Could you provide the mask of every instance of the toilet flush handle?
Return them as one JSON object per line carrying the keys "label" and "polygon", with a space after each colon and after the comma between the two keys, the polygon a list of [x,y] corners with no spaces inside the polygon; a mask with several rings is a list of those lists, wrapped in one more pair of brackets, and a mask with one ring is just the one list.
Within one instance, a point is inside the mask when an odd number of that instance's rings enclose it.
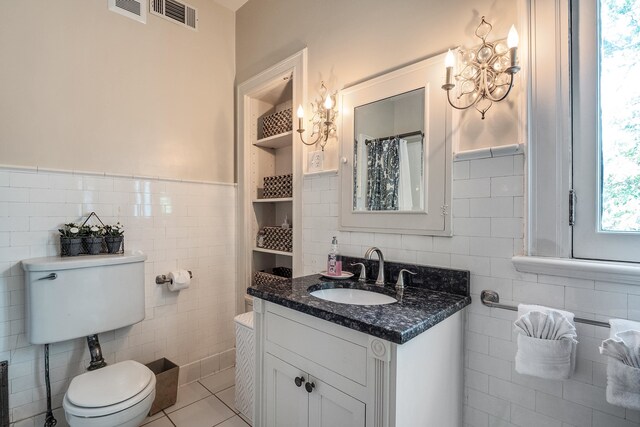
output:
{"label": "toilet flush handle", "polygon": [[55,273],[50,273],[49,275],[42,277],[36,280],[53,280],[57,279],[57,274]]}

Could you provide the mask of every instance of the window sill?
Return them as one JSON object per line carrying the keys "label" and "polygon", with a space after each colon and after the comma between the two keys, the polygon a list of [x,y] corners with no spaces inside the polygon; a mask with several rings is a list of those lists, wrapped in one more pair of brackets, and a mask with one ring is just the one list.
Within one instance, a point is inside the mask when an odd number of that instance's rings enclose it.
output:
{"label": "window sill", "polygon": [[604,261],[586,260],[567,258],[537,257],[535,256],[514,256],[512,261],[517,271],[521,272],[579,278],[636,285],[640,285],[640,264]]}

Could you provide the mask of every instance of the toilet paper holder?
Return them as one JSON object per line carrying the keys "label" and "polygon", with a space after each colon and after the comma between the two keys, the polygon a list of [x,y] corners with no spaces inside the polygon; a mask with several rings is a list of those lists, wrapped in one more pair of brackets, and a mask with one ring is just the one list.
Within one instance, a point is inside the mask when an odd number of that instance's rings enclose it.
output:
{"label": "toilet paper holder", "polygon": [[[157,275],[155,281],[157,285],[161,285],[166,283],[170,283],[172,282],[167,275]],[[190,278],[193,278],[193,275],[192,271],[188,270],[188,271]]]}

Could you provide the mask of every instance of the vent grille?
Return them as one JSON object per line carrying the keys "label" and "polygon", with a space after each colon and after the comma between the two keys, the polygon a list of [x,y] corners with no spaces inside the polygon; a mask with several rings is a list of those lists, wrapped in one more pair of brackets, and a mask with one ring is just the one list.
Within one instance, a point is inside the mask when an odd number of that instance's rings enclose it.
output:
{"label": "vent grille", "polygon": [[138,16],[142,15],[141,14],[141,4],[138,2],[134,0],[116,0],[115,5],[120,8],[125,10]]}
{"label": "vent grille", "polygon": [[162,17],[172,22],[177,23],[193,30],[197,30],[197,10],[189,5],[175,0],[150,0],[150,12],[155,15]]}
{"label": "vent grille", "polygon": [[195,9],[188,7],[186,9],[186,19],[185,24],[191,28],[195,28],[196,26],[196,13]]}
{"label": "vent grille", "polygon": [[166,11],[165,16],[166,16],[179,22],[185,24],[185,6],[177,2],[170,0],[166,0]]}
{"label": "vent grille", "polygon": [[162,0],[151,0],[151,11],[163,15],[164,13],[164,1]]}
{"label": "vent grille", "polygon": [[146,23],[146,7],[143,7],[142,0],[109,0],[108,5],[109,10],[143,23]]}

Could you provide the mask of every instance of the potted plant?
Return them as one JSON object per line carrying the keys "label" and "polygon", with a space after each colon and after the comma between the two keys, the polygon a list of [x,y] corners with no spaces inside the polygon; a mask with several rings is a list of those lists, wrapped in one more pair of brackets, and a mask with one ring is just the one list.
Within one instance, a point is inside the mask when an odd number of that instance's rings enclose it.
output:
{"label": "potted plant", "polygon": [[105,241],[107,246],[107,250],[109,254],[114,254],[119,252],[123,242],[124,236],[124,227],[119,222],[114,225],[106,225],[104,229],[105,235]]}
{"label": "potted plant", "polygon": [[82,245],[82,238],[80,232],[80,226],[74,223],[66,223],[64,227],[58,230],[60,234],[61,250],[61,256],[76,256],[81,253]]}
{"label": "potted plant", "polygon": [[83,238],[86,250],[88,254],[92,255],[96,255],[100,253],[102,248],[104,230],[101,226],[93,225],[85,225],[82,230],[83,234]]}

